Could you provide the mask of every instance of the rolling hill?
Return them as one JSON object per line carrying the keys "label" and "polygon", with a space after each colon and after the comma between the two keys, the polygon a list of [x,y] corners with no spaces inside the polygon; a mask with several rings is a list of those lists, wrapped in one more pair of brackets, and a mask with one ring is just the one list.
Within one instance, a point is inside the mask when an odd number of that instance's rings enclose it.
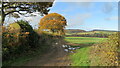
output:
{"label": "rolling hill", "polygon": [[112,34],[116,33],[118,31],[106,30],[98,30],[94,29],[96,30],[87,31],[79,29],[67,29],[65,30],[66,36],[74,36],[87,37],[107,37]]}

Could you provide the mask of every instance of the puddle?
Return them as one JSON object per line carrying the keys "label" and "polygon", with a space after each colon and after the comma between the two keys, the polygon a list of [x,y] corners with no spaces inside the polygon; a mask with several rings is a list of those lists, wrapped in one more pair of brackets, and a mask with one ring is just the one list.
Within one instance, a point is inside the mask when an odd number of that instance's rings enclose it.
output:
{"label": "puddle", "polygon": [[62,45],[62,47],[63,47],[65,52],[71,53],[75,53],[76,48],[77,49],[80,49],[79,45],[78,47],[74,47],[69,45]]}

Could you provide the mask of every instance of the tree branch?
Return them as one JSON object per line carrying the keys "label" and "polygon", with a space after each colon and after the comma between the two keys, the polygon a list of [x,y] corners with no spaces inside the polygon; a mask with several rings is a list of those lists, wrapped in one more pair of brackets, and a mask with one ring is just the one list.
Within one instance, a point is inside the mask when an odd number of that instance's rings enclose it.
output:
{"label": "tree branch", "polygon": [[16,12],[20,12],[18,11],[12,11],[7,13],[6,12],[5,16],[12,13]]}
{"label": "tree branch", "polygon": [[22,11],[30,11],[27,9],[21,9],[18,11],[14,10],[16,11],[11,11],[5,14],[6,15],[16,12],[20,13],[18,14],[23,14],[19,12]]}

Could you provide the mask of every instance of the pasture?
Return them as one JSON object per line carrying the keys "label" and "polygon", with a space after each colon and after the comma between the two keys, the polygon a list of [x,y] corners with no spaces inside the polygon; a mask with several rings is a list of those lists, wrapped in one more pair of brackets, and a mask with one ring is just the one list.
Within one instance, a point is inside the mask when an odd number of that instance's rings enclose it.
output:
{"label": "pasture", "polygon": [[[89,53],[91,49],[91,44],[94,45],[92,44],[103,42],[106,40],[107,40],[107,38],[103,38],[89,37],[65,37],[65,40],[69,43],[71,43],[83,45],[81,48],[76,50],[76,53],[72,54],[70,54],[70,58],[72,62],[72,66],[87,66],[91,65],[90,62],[89,56],[92,54]],[[85,43],[85,47],[84,45]],[[86,46],[87,44],[87,48]]]}
{"label": "pasture", "polygon": [[101,42],[107,39],[108,38],[103,38],[91,37],[65,37],[65,39],[67,42],[79,44],[89,44]]}

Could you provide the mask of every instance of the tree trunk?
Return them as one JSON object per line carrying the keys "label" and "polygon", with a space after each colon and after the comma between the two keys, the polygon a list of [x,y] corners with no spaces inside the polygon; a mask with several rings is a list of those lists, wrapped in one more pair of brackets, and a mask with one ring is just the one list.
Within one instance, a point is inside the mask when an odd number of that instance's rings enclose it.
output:
{"label": "tree trunk", "polygon": [[3,4],[2,2],[1,14],[1,19],[2,17],[1,22],[2,26],[3,26],[5,19],[5,14],[3,8]]}
{"label": "tree trunk", "polygon": [[1,22],[2,26],[3,26],[5,19],[5,15],[2,14],[2,17]]}

